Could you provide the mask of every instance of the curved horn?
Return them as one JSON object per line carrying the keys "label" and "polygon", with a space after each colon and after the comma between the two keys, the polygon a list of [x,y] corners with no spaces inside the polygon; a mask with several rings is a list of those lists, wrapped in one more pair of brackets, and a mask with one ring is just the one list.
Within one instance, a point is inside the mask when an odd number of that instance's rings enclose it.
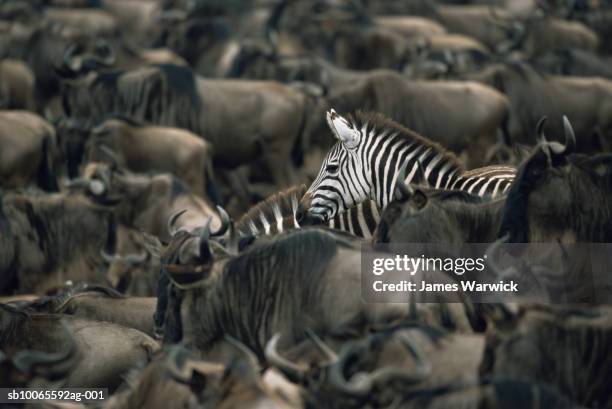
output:
{"label": "curved horn", "polygon": [[218,237],[224,235],[227,231],[231,223],[231,221],[230,217],[223,207],[222,207],[218,205],[216,207],[221,219],[221,225],[218,230],[214,232],[210,232],[210,236],[213,237]]}
{"label": "curved horn", "polygon": [[101,152],[102,152],[110,159],[112,168],[116,170],[119,166],[119,159],[117,155],[117,153],[112,150],[107,146],[103,144],[99,144],[99,148]]}
{"label": "curved horn", "polygon": [[264,353],[266,359],[270,365],[275,367],[282,371],[285,376],[292,382],[298,383],[304,380],[307,371],[302,367],[288,360],[280,355],[277,350],[277,345],[281,337],[281,333],[276,333],[266,345]]}
{"label": "curved horn", "polygon": [[111,255],[107,253],[103,248],[100,252],[100,254],[102,258],[106,263],[111,264],[115,262],[115,261],[120,258],[116,255]]}
{"label": "curved horn", "polygon": [[65,351],[54,353],[48,353],[37,351],[30,351],[28,350],[20,352],[13,358],[13,363],[17,369],[25,373],[32,373],[43,376],[50,379],[56,379],[67,374],[72,367],[74,366],[78,350],[75,340],[67,324],[62,319],[61,323],[62,327],[68,336],[68,346]]}
{"label": "curved horn", "polygon": [[547,121],[547,116],[542,116],[538,121],[536,127],[536,138],[539,143],[543,144],[547,143],[546,137],[544,133],[544,127]]}
{"label": "curved horn", "polygon": [[258,359],[254,352],[243,343],[231,336],[226,334],[225,337],[226,341],[227,341],[244,354],[251,365],[257,372],[261,372],[261,367]]}
{"label": "curved horn", "polygon": [[168,353],[167,364],[167,370],[170,376],[176,381],[184,383],[190,381],[190,369],[184,362],[181,369],[178,365],[179,353],[187,351],[180,345],[173,346]]}
{"label": "curved horn", "polygon": [[62,184],[67,188],[69,189],[72,188],[85,188],[89,187],[89,180],[83,177],[79,177],[74,179],[66,181]]}
{"label": "curved horn", "polygon": [[63,56],[63,63],[64,67],[69,69],[73,72],[77,72],[81,70],[83,63],[82,57],[77,58],[77,51],[79,50],[79,46],[76,44],[71,44],[66,50]]}
{"label": "curved horn", "polygon": [[356,374],[348,382],[344,377],[344,372],[345,364],[353,356],[359,354],[362,350],[370,348],[374,340],[373,335],[361,345],[357,346],[353,345],[344,351],[337,365],[330,366],[330,381],[342,392],[348,395],[362,397],[368,395],[376,384],[383,384],[391,380],[400,380],[407,383],[417,383],[422,381],[428,377],[431,371],[431,366],[427,364],[418,349],[413,345],[412,340],[405,337],[405,334],[400,334],[402,343],[410,352],[415,359],[416,363],[416,368],[383,367],[376,370],[370,374],[360,373]]}
{"label": "curved horn", "polygon": [[566,154],[571,152],[575,149],[576,145],[576,137],[572,126],[567,116],[563,115],[563,122],[565,141],[565,152]]}
{"label": "curved horn", "polygon": [[307,328],[306,332],[316,346],[317,346],[330,362],[336,362],[338,359],[338,355],[320,338],[311,330]]}
{"label": "curved horn", "polygon": [[172,214],[168,220],[168,224],[167,226],[169,234],[172,236],[178,231],[174,228],[174,226],[176,222],[183,214],[187,212],[187,209],[183,209]]}
{"label": "curved horn", "polygon": [[362,373],[356,374],[349,381],[344,377],[346,362],[350,360],[353,356],[357,355],[371,343],[369,341],[367,344],[361,345],[349,345],[345,347],[337,361],[329,367],[329,380],[331,385],[337,390],[349,396],[364,397],[369,394],[373,386],[370,377],[369,377]]}
{"label": "curved horn", "polygon": [[124,257],[125,261],[132,266],[136,266],[141,265],[147,261],[150,257],[150,253],[146,251],[141,252],[143,253],[137,254],[130,254]]}

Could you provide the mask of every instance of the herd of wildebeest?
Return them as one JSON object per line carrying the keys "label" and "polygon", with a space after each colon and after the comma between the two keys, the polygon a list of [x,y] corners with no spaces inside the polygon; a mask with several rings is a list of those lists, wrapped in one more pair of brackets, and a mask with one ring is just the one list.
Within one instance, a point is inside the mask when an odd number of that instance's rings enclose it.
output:
{"label": "herd of wildebeest", "polygon": [[[612,408],[612,307],[591,297],[596,289],[581,257],[572,258],[573,243],[612,243],[612,2],[601,0],[1,0],[0,15],[0,387],[101,387],[110,390],[108,400],[88,403],[36,402],[29,407],[183,408]],[[488,243],[489,274],[523,283],[544,283],[536,301],[516,297],[502,303],[477,303],[467,295],[454,302],[425,302],[408,293],[405,303],[367,303],[362,299],[361,254],[363,243]],[[560,251],[525,260],[501,249],[507,243],[543,243]],[[577,291],[571,303],[551,302],[569,288]],[[447,272],[427,272],[440,281],[457,279]]]}

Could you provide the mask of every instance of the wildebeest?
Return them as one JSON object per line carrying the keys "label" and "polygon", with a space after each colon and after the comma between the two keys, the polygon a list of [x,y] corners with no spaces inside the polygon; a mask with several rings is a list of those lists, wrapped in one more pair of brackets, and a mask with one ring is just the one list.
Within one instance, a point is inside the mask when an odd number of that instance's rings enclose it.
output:
{"label": "wildebeest", "polygon": [[510,112],[508,128],[512,141],[524,143],[534,143],[533,132],[539,119],[543,116],[551,117],[550,129],[554,134],[562,135],[561,115],[569,115],[577,136],[577,148],[583,152],[596,152],[602,149],[611,149],[612,127],[612,81],[597,77],[568,77],[539,74],[527,64],[513,61],[502,64],[495,64],[479,72],[464,77],[482,82],[495,88],[504,93],[510,101]]}
{"label": "wildebeest", "polygon": [[71,181],[67,184],[74,189],[84,189],[93,200],[103,205],[112,204],[119,223],[131,228],[139,229],[155,236],[166,243],[169,239],[166,221],[181,211],[177,229],[193,230],[201,226],[208,218],[212,219],[211,225],[213,229],[219,230],[223,223],[224,213],[215,207],[213,200],[208,196],[200,197],[191,192],[184,182],[171,174],[160,174],[149,176],[142,174],[134,174],[123,170],[113,164],[99,163],[91,163],[85,168],[83,177]]}
{"label": "wildebeest", "polygon": [[42,118],[35,114],[27,111],[0,111],[0,144],[2,148],[0,152],[0,185],[10,188],[25,187],[36,184],[43,189],[50,191],[58,190],[55,172],[55,164],[57,152],[57,142],[54,128]]}
{"label": "wildebeest", "polygon": [[[46,352],[62,352],[73,336],[78,352],[78,359],[64,384],[65,387],[104,387],[114,391],[122,382],[121,377],[130,370],[148,362],[155,351],[159,349],[157,342],[142,332],[110,323],[91,321],[54,314],[39,314],[0,303],[0,320],[2,328],[0,332],[0,348],[4,351],[13,351],[23,349],[30,349]],[[66,332],[62,322],[66,323],[72,334]]]}
{"label": "wildebeest", "polygon": [[610,210],[612,206],[612,154],[599,154],[592,156],[573,154],[576,146],[576,137],[568,118],[563,118],[565,144],[547,141],[542,130],[539,134],[540,143],[530,157],[520,168],[508,195],[500,229],[500,237],[507,233],[511,242],[612,242],[612,223]]}
{"label": "wildebeest", "polygon": [[0,106],[3,109],[18,109],[32,111],[36,111],[37,107],[36,101],[35,78],[29,67],[21,61],[8,59],[0,60]]}
{"label": "wildebeest", "polygon": [[107,275],[109,285],[121,293],[132,296],[143,297],[156,296],[158,277],[161,266],[160,257],[163,247],[158,238],[154,236],[141,231],[137,231],[120,225],[117,230],[117,240],[116,251],[113,255],[106,252],[101,253],[103,260],[108,264]]}
{"label": "wildebeest", "polygon": [[374,240],[378,242],[419,243],[437,242],[460,243],[482,243],[493,242],[498,236],[505,202],[505,198],[485,202],[479,197],[462,192],[454,191],[435,191],[429,192],[417,188],[390,203],[381,216],[381,220],[374,235]]}
{"label": "wildebeest", "polygon": [[529,380],[535,380],[553,385],[577,403],[586,406],[610,407],[612,399],[609,389],[603,380],[609,377],[611,372],[609,344],[610,328],[610,309],[604,306],[588,308],[561,306],[553,307],[535,306],[531,308],[522,308],[517,315],[490,332],[487,337],[487,352],[481,369],[483,373],[490,373],[496,376],[519,377]]}
{"label": "wildebeest", "polygon": [[196,76],[189,68],[170,65],[153,65],[130,71],[114,71],[106,73],[86,73],[86,63],[77,63],[70,56],[63,68],[64,82],[64,107],[68,114],[76,118],[91,118],[95,121],[101,121],[109,113],[119,114],[153,124],[185,128],[205,138],[213,146],[215,163],[230,169],[259,157],[269,170],[273,181],[280,186],[288,186],[292,178],[291,154],[301,154],[301,132],[305,119],[305,96],[292,88],[275,82],[216,80],[210,80]]}
{"label": "wildebeest", "polygon": [[132,376],[132,386],[116,393],[108,402],[107,408],[124,409],[146,406],[148,408],[164,408],[179,405],[183,407],[206,407],[210,405],[222,409],[254,409],[263,407],[271,409],[299,409],[303,407],[300,397],[288,396],[276,390],[271,382],[259,373],[261,369],[257,362],[252,359],[252,354],[241,345],[236,343],[228,354],[227,359],[221,362],[202,361],[195,354],[181,345],[167,346],[155,357],[150,365]]}
{"label": "wildebeest", "polygon": [[[264,347],[274,334],[281,332],[289,342],[304,339],[306,329],[319,334],[340,336],[360,332],[367,328],[379,328],[408,317],[408,309],[398,304],[364,303],[361,297],[361,272],[354,266],[359,265],[361,257],[359,241],[324,230],[310,229],[289,232],[270,241],[255,245],[236,256],[228,256],[227,251],[208,240],[206,227],[199,236],[182,232],[175,234],[161,262],[172,283],[167,298],[158,297],[156,325],[164,325],[164,342],[184,342],[203,351],[211,351],[220,341],[225,333],[244,343],[261,358]],[[445,321],[450,311],[437,304],[417,306],[415,318],[426,322],[439,323],[450,321],[469,332],[472,326],[466,317],[469,313],[461,303],[459,310],[451,313],[455,318]],[[159,292],[166,294],[162,275]]]}
{"label": "wildebeest", "polygon": [[114,157],[119,167],[138,173],[171,173],[183,180],[196,195],[204,196],[213,189],[209,184],[214,184],[212,165],[212,148],[207,141],[184,129],[156,126],[151,126],[126,118],[116,117],[105,121],[91,130],[91,134],[85,148],[84,158],[86,162],[92,162],[108,159],[104,153],[99,151],[101,147],[106,147],[115,153]]}
{"label": "wildebeest", "polygon": [[61,291],[57,295],[44,297],[27,304],[27,308],[41,313],[70,315],[79,318],[94,321],[103,321],[113,323],[128,328],[136,329],[148,335],[153,337],[153,318],[156,302],[155,297],[130,297],[123,295],[108,287],[84,285],[83,284],[69,287]]}
{"label": "wildebeest", "polygon": [[79,356],[79,352],[71,331],[66,323],[63,324],[66,336],[66,344],[62,346],[63,350],[51,352],[36,351],[30,349],[0,352],[0,387],[48,387],[59,384],[69,377],[70,373],[76,365]]}
{"label": "wildebeest", "polygon": [[58,193],[49,195],[29,195],[17,194],[5,195],[3,201],[2,224],[9,233],[7,245],[0,248],[2,264],[0,292],[4,294],[15,291],[43,293],[61,286],[68,280],[103,284],[107,282],[102,270],[103,263],[100,254],[101,249],[112,248],[115,238],[115,225],[112,219],[110,209],[96,204],[81,195],[69,195]]}
{"label": "wildebeest", "polygon": [[587,51],[576,49],[564,48],[541,55],[532,57],[532,63],[535,68],[546,73],[557,75],[573,76],[592,77],[600,76],[605,78],[612,79],[612,72],[611,61],[609,58],[601,57],[593,53]]}

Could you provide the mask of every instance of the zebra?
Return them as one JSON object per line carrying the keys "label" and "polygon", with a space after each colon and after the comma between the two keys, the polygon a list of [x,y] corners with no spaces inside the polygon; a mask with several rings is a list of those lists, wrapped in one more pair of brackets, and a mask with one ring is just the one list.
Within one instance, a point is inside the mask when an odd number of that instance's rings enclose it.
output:
{"label": "zebra", "polygon": [[[236,233],[241,237],[249,236],[274,235],[290,230],[300,228],[295,217],[299,202],[306,191],[307,186],[302,184],[277,193],[249,209],[238,221],[235,226]],[[328,221],[327,226],[334,229],[339,230],[367,239],[371,238],[380,220],[380,212],[373,201],[364,201],[342,213],[337,215]]]}
{"label": "zebra", "polygon": [[508,166],[490,166],[466,171],[454,154],[444,148],[378,113],[365,113],[358,111],[353,119],[351,115],[348,120],[332,109],[326,114],[327,124],[338,141],[328,153],[317,176],[301,200],[295,217],[300,225],[325,223],[351,207],[368,200],[373,200],[378,208],[384,210],[392,200],[397,177],[401,172],[406,175],[404,183],[424,183],[435,189],[460,190],[483,197],[496,197],[507,193],[516,174],[516,169]]}

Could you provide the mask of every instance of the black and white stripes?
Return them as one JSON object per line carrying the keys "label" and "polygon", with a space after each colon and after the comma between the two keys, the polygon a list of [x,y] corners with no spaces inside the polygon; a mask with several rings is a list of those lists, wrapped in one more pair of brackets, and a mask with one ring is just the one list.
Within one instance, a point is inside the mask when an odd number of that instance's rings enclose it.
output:
{"label": "black and white stripes", "polygon": [[[299,201],[306,191],[306,185],[301,185],[279,192],[252,208],[240,218],[236,225],[236,231],[241,236],[248,236],[273,235],[299,227],[295,217]],[[327,225],[331,228],[350,233],[356,236],[370,239],[380,219],[380,213],[374,202],[368,200],[353,207],[329,220]]]}
{"label": "black and white stripes", "polygon": [[327,222],[335,216],[358,204],[372,199],[381,210],[392,200],[395,184],[401,168],[405,166],[405,183],[425,183],[434,188],[463,190],[476,195],[495,197],[507,192],[515,176],[515,168],[503,166],[492,166],[466,171],[454,156],[439,145],[428,140],[379,114],[357,113],[356,118],[345,119],[332,110],[327,115],[328,125],[338,140],[326,157],[319,173],[301,201],[298,211],[298,222],[302,224]]}

